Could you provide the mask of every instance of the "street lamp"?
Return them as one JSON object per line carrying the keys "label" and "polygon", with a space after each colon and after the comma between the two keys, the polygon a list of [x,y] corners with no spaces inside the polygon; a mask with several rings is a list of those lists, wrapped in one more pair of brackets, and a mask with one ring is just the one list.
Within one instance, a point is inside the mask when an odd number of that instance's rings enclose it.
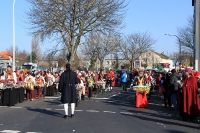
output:
{"label": "street lamp", "polygon": [[179,41],[179,52],[181,55],[181,42],[180,38],[176,35],[168,34],[164,34],[170,36],[175,36]]}
{"label": "street lamp", "polygon": [[[175,36],[179,41],[179,57],[181,56],[181,42],[180,38],[176,35],[168,34],[164,34],[170,36]],[[180,59],[180,62],[178,63],[181,63],[181,58],[178,59]]]}
{"label": "street lamp", "polygon": [[13,3],[13,69],[15,72],[15,22],[14,15],[14,11],[15,1],[17,0],[14,0]]}

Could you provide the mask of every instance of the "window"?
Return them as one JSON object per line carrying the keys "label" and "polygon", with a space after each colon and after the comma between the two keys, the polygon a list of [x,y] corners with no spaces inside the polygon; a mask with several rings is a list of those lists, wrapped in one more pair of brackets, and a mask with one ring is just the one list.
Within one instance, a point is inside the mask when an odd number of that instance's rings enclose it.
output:
{"label": "window", "polygon": [[108,60],[107,62],[108,66],[110,63]]}

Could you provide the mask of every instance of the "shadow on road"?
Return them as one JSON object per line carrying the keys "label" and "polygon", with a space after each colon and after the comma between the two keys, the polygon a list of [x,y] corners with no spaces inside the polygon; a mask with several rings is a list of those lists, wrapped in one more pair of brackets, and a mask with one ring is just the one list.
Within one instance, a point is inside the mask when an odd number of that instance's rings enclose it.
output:
{"label": "shadow on road", "polygon": [[63,117],[63,114],[61,114],[57,112],[52,111],[47,109],[43,109],[37,108],[26,107],[27,110],[40,113],[53,116],[59,117]]}
{"label": "shadow on road", "polygon": [[166,130],[166,132],[171,133],[189,133],[187,132],[179,131],[175,130]]}
{"label": "shadow on road", "polygon": [[[194,128],[197,129],[198,127],[198,126],[197,122],[187,122],[181,121],[181,119],[179,116],[179,112],[170,110],[170,108],[162,106],[163,101],[156,95],[156,92],[153,93],[151,97],[148,101],[149,103],[148,108],[136,108],[135,105],[135,92],[132,90],[127,91],[129,92],[121,92],[116,95],[117,96],[112,97],[109,101],[105,101],[106,105],[112,105],[119,106],[122,111],[123,112],[127,112],[132,114],[123,114],[121,115],[131,116],[139,119],[157,123],[161,123],[166,124],[179,126],[186,127],[194,129]],[[169,133],[185,133],[183,132],[169,130]]]}
{"label": "shadow on road", "polygon": [[59,101],[43,101],[50,104],[47,105],[58,105],[62,103]]}

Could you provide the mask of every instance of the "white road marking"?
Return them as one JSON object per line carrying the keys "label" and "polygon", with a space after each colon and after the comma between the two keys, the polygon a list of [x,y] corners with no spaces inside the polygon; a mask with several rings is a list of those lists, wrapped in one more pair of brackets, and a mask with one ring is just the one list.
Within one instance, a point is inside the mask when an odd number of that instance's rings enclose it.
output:
{"label": "white road marking", "polygon": [[122,114],[128,114],[132,115],[134,113],[126,112],[119,112]]}
{"label": "white road marking", "polygon": [[165,125],[162,123],[156,123],[159,125]]}
{"label": "white road marking", "polygon": [[78,112],[82,111],[84,110],[74,110]]}
{"label": "white road marking", "polygon": [[4,125],[2,124],[0,124],[0,125]]}
{"label": "white road marking", "polygon": [[110,98],[93,98],[91,99],[100,100],[106,100]]}
{"label": "white road marking", "polygon": [[102,112],[109,113],[115,113],[117,112],[108,111],[104,111]]}
{"label": "white road marking", "polygon": [[63,109],[54,109],[57,110],[65,110]]}
{"label": "white road marking", "polygon": [[98,112],[100,111],[92,110],[85,110],[88,112]]}
{"label": "white road marking", "polygon": [[0,131],[0,132],[5,133],[19,133],[21,131],[13,130],[2,130],[4,131]]}
{"label": "white road marking", "polygon": [[28,133],[43,133],[41,132],[25,132]]}
{"label": "white road marking", "polygon": [[64,106],[64,104],[60,104],[57,106]]}
{"label": "white road marking", "polygon": [[13,106],[15,107],[9,107],[12,108],[23,108],[21,107],[17,107]]}
{"label": "white road marking", "polygon": [[53,110],[50,108],[43,108],[46,110]]}

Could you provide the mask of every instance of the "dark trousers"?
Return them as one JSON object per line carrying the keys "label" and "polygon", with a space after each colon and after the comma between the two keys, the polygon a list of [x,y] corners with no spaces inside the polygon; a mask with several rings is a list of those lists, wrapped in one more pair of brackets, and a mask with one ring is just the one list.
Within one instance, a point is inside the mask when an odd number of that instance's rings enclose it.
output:
{"label": "dark trousers", "polygon": [[127,82],[123,82],[121,83],[123,90],[123,91],[127,91]]}
{"label": "dark trousers", "polygon": [[167,91],[165,92],[163,92],[164,98],[164,103],[166,107],[168,105],[170,108],[171,106],[171,98],[168,93]]}
{"label": "dark trousers", "polygon": [[88,93],[89,91],[88,97],[91,98],[92,96],[93,91],[93,87],[91,86],[89,87],[88,88]]}

